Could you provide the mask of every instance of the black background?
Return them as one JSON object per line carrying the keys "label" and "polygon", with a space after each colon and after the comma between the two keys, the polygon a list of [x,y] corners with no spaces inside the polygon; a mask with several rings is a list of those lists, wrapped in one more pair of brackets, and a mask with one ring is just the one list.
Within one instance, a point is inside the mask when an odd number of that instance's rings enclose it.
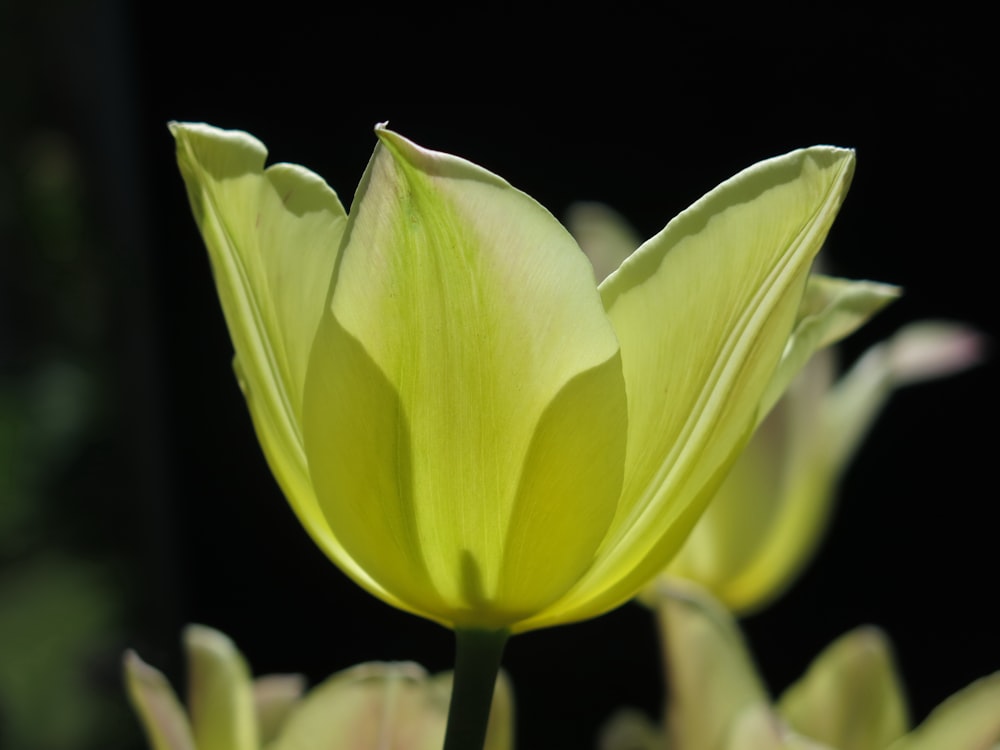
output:
{"label": "black background", "polygon": [[[29,76],[45,104],[27,127],[63,128],[84,150],[89,203],[106,235],[104,273],[110,308],[107,434],[90,458],[101,478],[101,496],[71,510],[102,530],[100,550],[120,566],[128,615],[122,641],[180,679],[179,630],[185,621],[207,623],[232,635],[258,671],[305,671],[312,680],[364,660],[416,660],[435,671],[451,667],[451,633],[383,605],[354,586],[307,540],[269,475],[230,369],[230,346],[203,251],[174,163],[168,119],[193,120],[248,130],[265,141],[274,159],[305,164],[325,177],[348,204],[374,144],[372,125],[383,120],[422,145],[462,155],[504,176],[560,216],[575,199],[603,200],[621,210],[647,237],[706,190],[756,160],[816,142],[852,146],[859,152],[856,180],[827,248],[836,273],[901,284],[906,296],[843,347],[847,360],[909,321],[930,317],[966,321],[994,333],[995,118],[986,108],[997,89],[984,43],[986,20],[944,11],[795,12],[659,9],[639,14],[574,7],[558,15],[499,4],[450,12],[272,4],[255,11],[246,4],[190,6],[107,3],[54,3],[4,12],[33,38],[31,58],[9,62],[8,76]],[[843,483],[839,508],[821,554],[795,588],[770,610],[745,621],[750,641],[773,690],[787,686],[830,639],[861,623],[878,623],[892,635],[918,720],[950,693],[1000,666],[996,626],[995,363],[960,376],[896,394]],[[621,704],[659,711],[661,687],[652,619],[642,608],[630,605],[594,621],[515,637],[504,662],[515,683],[521,747],[590,747],[600,724]],[[27,294],[8,278],[3,292],[16,301]]]}

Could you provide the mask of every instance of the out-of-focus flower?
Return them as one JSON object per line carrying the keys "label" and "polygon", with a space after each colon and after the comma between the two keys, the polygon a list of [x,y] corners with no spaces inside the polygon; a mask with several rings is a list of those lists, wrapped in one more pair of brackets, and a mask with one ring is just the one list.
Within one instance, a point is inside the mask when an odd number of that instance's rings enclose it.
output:
{"label": "out-of-focus flower", "polygon": [[[892,392],[901,386],[958,372],[980,361],[982,337],[963,325],[929,321],[908,325],[887,341],[872,347],[845,376],[835,382],[835,357],[829,349],[816,352],[763,421],[681,549],[661,575],[692,580],[707,588],[734,612],[744,614],[768,604],[790,586],[818,548],[832,508],[838,480]],[[621,216],[601,204],[587,203],[571,207],[567,223],[594,265],[596,274],[623,261],[637,246],[634,234]],[[881,284],[867,288],[854,284],[850,294],[884,295],[883,303],[893,298],[894,290]],[[814,275],[810,289],[824,288],[833,281]],[[851,328],[862,320],[859,315],[847,322]],[[849,309],[858,303],[845,300],[841,309]],[[870,312],[874,307],[869,297],[863,310]],[[654,596],[655,582],[643,598]],[[814,305],[806,296],[804,309]],[[826,295],[843,293],[830,288]]]}
{"label": "out-of-focus flower", "polygon": [[[185,711],[165,677],[130,651],[125,658],[125,675],[129,696],[146,732],[151,750],[416,750],[440,750],[443,742],[452,680],[450,672],[431,677],[415,663],[365,663],[340,672],[304,694],[304,679],[298,675],[272,675],[251,680],[249,667],[230,639],[220,632],[201,626],[189,626],[184,633],[189,675],[188,707]],[[485,750],[508,750],[513,747],[513,704],[508,679],[501,673],[494,696]]]}
{"label": "out-of-focus flower", "polygon": [[600,750],[863,750],[987,750],[1000,747],[1000,671],[975,682],[947,699],[916,728],[911,730],[905,696],[887,638],[879,629],[869,626],[850,631],[824,650],[801,679],[785,692],[776,705],[772,704],[732,615],[706,591],[690,583],[676,579],[659,587],[657,603],[668,685],[665,727],[657,726],[636,712],[622,712],[605,727],[599,746]]}
{"label": "out-of-focus flower", "polygon": [[808,321],[797,314],[809,270],[847,190],[855,161],[851,151],[817,146],[760,163],[722,184],[677,217],[597,288],[591,268],[568,232],[536,202],[490,172],[456,157],[424,149],[379,125],[378,142],[348,217],[334,192],[315,174],[285,163],[264,169],[265,147],[246,133],[176,122],[171,127],[193,211],[209,251],[222,304],[236,350],[236,367],[264,452],[287,497],[316,542],[353,579],[386,602],[458,629],[516,632],[593,617],[628,600],[665,565],[683,540],[757,422],[762,401],[799,366],[843,312],[834,299]]}
{"label": "out-of-focus flower", "polygon": [[680,551],[662,575],[690,579],[707,587],[738,615],[761,609],[783,593],[795,580],[818,549],[833,507],[838,482],[892,392],[901,386],[958,372],[978,362],[982,353],[981,337],[964,325],[925,321],[905,326],[890,339],[871,348],[844,376],[835,381],[833,352],[817,352],[759,428]]}

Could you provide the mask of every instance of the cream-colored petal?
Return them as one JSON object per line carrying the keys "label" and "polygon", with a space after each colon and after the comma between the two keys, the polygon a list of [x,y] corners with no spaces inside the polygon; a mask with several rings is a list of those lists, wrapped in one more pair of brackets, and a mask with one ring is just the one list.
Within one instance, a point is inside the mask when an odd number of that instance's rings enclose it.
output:
{"label": "cream-colored petal", "polygon": [[779,712],[792,728],[805,735],[842,750],[882,750],[905,733],[908,727],[908,714],[901,681],[895,666],[888,640],[880,630],[872,627],[863,627],[850,632],[826,648],[812,664],[804,676],[784,693],[779,702]]}
{"label": "cream-colored petal", "polygon": [[732,726],[726,741],[720,750],[841,750],[814,741],[789,729],[769,704],[758,703],[743,710]]}
{"label": "cream-colored petal", "polygon": [[949,698],[932,711],[928,718],[909,734],[890,746],[889,750],[990,750],[1000,749],[1000,671],[972,683]]}
{"label": "cream-colored petal", "polygon": [[298,750],[315,747],[327,750],[436,750],[442,746],[447,716],[448,694],[432,688],[428,675],[419,665],[411,663],[367,663],[339,672],[311,690],[289,717],[278,739],[268,746],[267,750]]}
{"label": "cream-colored petal", "polygon": [[272,674],[255,679],[253,683],[254,708],[258,727],[258,734],[262,744],[266,744],[276,738],[288,717],[303,696],[306,686],[305,676],[297,674]]}
{"label": "cream-colored petal", "polygon": [[679,547],[750,434],[764,394],[791,333],[812,260],[820,248],[849,185],[854,163],[853,152],[818,146],[762,162],[727,181],[675,218],[661,233],[647,242],[601,285],[602,297],[620,340],[629,406],[629,438],[622,500],[597,562],[572,593],[523,628],[596,615],[626,600],[663,567]]}
{"label": "cream-colored petal", "polygon": [[183,633],[188,660],[188,698],[192,727],[198,750],[258,750],[259,742],[252,683],[249,667],[231,640],[220,632],[200,625],[189,625]]}
{"label": "cream-colored petal", "polygon": [[195,743],[187,715],[166,678],[163,674],[143,661],[134,651],[128,651],[124,658],[125,681],[129,699],[143,726],[151,750],[195,750]]}
{"label": "cream-colored petal", "polygon": [[[439,750],[443,744],[452,682],[450,673],[430,677],[423,668],[413,663],[367,663],[339,672],[311,690],[289,717],[278,739],[267,746],[267,750],[301,750],[305,748],[322,748],[326,750]],[[502,672],[498,677],[484,750],[508,750],[512,747],[513,713],[510,684]]]}
{"label": "cream-colored petal", "polygon": [[580,202],[571,205],[566,215],[566,225],[592,264],[598,282],[602,281],[619,267],[623,261],[641,245],[641,239],[629,224],[620,214],[604,204],[595,202]]}
{"label": "cream-colored petal", "polygon": [[343,551],[317,505],[308,475],[301,437],[302,399],[309,354],[326,299],[347,218],[337,196],[319,176],[295,164],[275,164],[265,169],[266,147],[251,135],[193,123],[170,123],[177,146],[177,157],[195,218],[208,249],[218,293],[236,353],[234,367],[268,463],[290,504],[316,543],[359,583],[389,599]]}
{"label": "cream-colored petal", "polygon": [[666,671],[667,693],[666,725],[670,748],[721,748],[734,723],[744,710],[752,706],[769,703],[767,692],[756,670],[739,628],[728,612],[704,590],[693,584],[678,581],[658,587],[656,604]]}
{"label": "cream-colored petal", "polygon": [[456,157],[429,151],[381,128],[380,141],[355,199],[328,313],[322,321],[307,379],[305,435],[312,479],[329,522],[352,557],[387,591],[428,617],[452,626],[503,627],[539,610],[568,589],[588,567],[613,514],[620,490],[626,414],[617,341],[595,288],[591,268],[571,237],[542,207],[498,177]]}

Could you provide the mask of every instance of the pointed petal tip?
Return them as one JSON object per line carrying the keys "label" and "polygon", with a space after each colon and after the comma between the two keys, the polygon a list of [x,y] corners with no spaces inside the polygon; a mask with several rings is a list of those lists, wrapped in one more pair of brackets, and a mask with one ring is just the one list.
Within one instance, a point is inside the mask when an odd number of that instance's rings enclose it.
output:
{"label": "pointed petal tip", "polygon": [[260,152],[266,156],[267,150],[263,142],[246,131],[235,129],[224,129],[202,122],[191,122],[171,120],[167,124],[168,130],[178,143],[184,142],[189,143],[193,141],[220,141],[227,142],[232,145],[239,145],[253,152]]}
{"label": "pointed petal tip", "polygon": [[127,674],[138,677],[142,674],[144,670],[148,670],[152,669],[139,655],[134,649],[127,649],[123,655],[123,665]]}
{"label": "pointed petal tip", "polygon": [[234,642],[225,634],[208,626],[192,623],[184,627],[183,634],[183,642],[188,649],[199,647],[206,650],[217,651],[231,651],[236,649]]}

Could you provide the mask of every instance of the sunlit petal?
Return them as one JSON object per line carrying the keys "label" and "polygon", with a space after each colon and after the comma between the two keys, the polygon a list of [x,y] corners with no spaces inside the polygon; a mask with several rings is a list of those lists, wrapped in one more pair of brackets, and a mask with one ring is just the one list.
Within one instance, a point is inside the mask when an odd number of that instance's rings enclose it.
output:
{"label": "sunlit petal", "polygon": [[622,500],[597,562],[575,590],[539,621],[591,616],[630,598],[642,584],[662,568],[680,545],[749,436],[763,396],[794,325],[812,259],[819,250],[849,185],[854,163],[853,152],[819,146],[762,162],[730,179],[675,218],[662,232],[647,242],[601,285],[602,297],[621,344],[629,413],[629,432]]}
{"label": "sunlit petal", "polygon": [[330,305],[319,331],[308,376],[304,422],[311,476],[325,514],[350,554],[383,588],[396,592],[427,616],[452,625],[504,626],[542,608],[569,588],[589,565],[614,512],[622,479],[625,432],[625,403],[617,341],[602,308],[589,265],[568,233],[538,204],[491,173],[455,157],[425,150],[385,129],[355,200]]}

